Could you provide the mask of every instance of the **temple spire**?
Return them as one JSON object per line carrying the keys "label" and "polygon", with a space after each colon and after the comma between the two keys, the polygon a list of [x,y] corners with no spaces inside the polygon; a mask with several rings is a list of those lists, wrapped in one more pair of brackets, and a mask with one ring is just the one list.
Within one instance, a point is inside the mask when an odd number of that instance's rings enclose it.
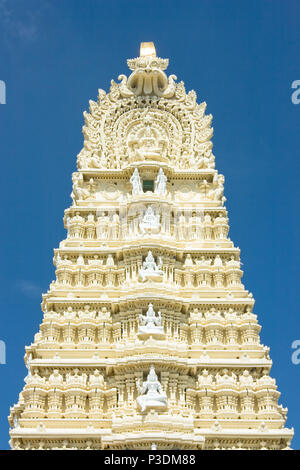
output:
{"label": "temple spire", "polygon": [[130,76],[120,75],[118,84],[112,80],[110,91],[99,90],[99,101],[90,101],[90,113],[85,112],[84,145],[77,159],[78,169],[73,174],[72,202],[64,217],[67,234],[54,253],[55,277],[43,299],[42,307],[44,315],[39,332],[26,350],[25,361],[29,371],[18,404],[10,409],[11,445],[14,449],[61,449],[130,450],[155,448],[188,450],[213,449],[287,449],[294,431],[285,427],[286,409],[278,405],[279,393],[274,379],[269,375],[272,364],[268,348],[259,341],[260,326],[253,310],[254,297],[243,285],[239,249],[228,236],[229,227],[224,192],[224,176],[217,171],[212,150],[212,116],[205,114],[206,103],[197,104],[195,91],[186,92],[183,82],[177,83],[174,75],[165,75],[169,60],[157,57],[153,43],[141,43],[140,57],[129,60]]}

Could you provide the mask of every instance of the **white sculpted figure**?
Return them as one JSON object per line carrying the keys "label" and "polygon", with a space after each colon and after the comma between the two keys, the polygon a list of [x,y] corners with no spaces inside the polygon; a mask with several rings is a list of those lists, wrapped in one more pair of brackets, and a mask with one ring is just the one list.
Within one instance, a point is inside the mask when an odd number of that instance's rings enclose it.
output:
{"label": "white sculpted figure", "polygon": [[225,196],[224,195],[224,184],[225,180],[224,175],[220,174],[216,172],[213,178],[213,189],[211,189],[208,193],[208,198],[217,201],[221,201],[222,205],[223,205],[226,200]]}
{"label": "white sculpted figure", "polygon": [[234,386],[237,382],[237,377],[232,371],[232,374],[230,375],[228,374],[228,370],[226,369],[223,370],[223,375],[220,375],[218,372],[216,375],[216,383],[219,385],[232,385]]}
{"label": "white sculpted figure", "polygon": [[144,381],[142,387],[138,380],[137,384],[137,388],[141,395],[137,399],[137,403],[143,413],[146,409],[157,408],[167,408],[167,395],[163,392],[162,387],[159,381],[153,365],[150,368],[149,373],[147,377],[147,381]]}
{"label": "white sculpted figure", "polygon": [[159,214],[156,215],[153,210],[151,206],[148,206],[143,217],[142,221],[140,222],[139,227],[143,235],[146,233],[158,233],[160,229],[160,224],[159,220],[160,218]]}
{"label": "white sculpted figure", "polygon": [[245,370],[241,376],[239,378],[240,385],[245,387],[249,386],[253,386],[254,383],[253,378],[249,372],[248,370]]}
{"label": "white sculpted figure", "polygon": [[136,167],[130,179],[130,182],[132,186],[132,195],[137,195],[143,193],[143,191],[140,178],[139,173],[137,168]]}
{"label": "white sculpted figure", "polygon": [[73,371],[73,375],[72,373],[67,373],[66,376],[66,384],[69,385],[81,385],[85,386],[87,381],[87,375],[84,373],[81,375],[78,374],[79,371],[76,367]]}
{"label": "white sculpted figure", "polygon": [[99,370],[96,369],[94,372],[94,374],[91,374],[89,378],[89,382],[90,386],[96,386],[103,387],[104,385],[104,379],[102,374],[100,374]]}
{"label": "white sculpted figure", "polygon": [[205,386],[211,386],[213,383],[213,376],[210,374],[209,373],[207,369],[204,369],[201,375],[198,376],[198,384],[201,388],[201,386],[207,387]]}
{"label": "white sculpted figure", "polygon": [[155,182],[155,188],[154,193],[162,196],[166,195],[166,186],[167,178],[164,173],[162,168],[160,168],[158,175]]}
{"label": "white sculpted figure", "polygon": [[73,190],[71,194],[71,197],[73,201],[73,204],[76,205],[77,200],[81,200],[80,199],[84,200],[88,198],[93,197],[94,199],[94,195],[92,193],[94,190],[94,182],[92,178],[90,180],[88,184],[88,188],[84,187],[84,182],[83,175],[82,173],[74,172],[72,176],[73,186]]}
{"label": "white sculpted figure", "polygon": [[13,428],[18,428],[20,427],[18,415],[16,414],[15,413],[13,420]]}
{"label": "white sculpted figure", "polygon": [[97,238],[104,239],[106,239],[108,235],[109,220],[109,216],[104,212],[101,212],[97,218],[96,229]]}
{"label": "white sculpted figure", "polygon": [[150,279],[151,280],[157,281],[161,282],[162,280],[163,275],[163,271],[161,270],[162,262],[160,257],[158,265],[156,263],[151,251],[149,250],[146,258],[142,266],[139,271],[139,279],[143,282]]}
{"label": "white sculpted figure", "polygon": [[158,312],[157,317],[151,303],[150,303],[147,310],[146,315],[140,314],[139,317],[141,323],[138,329],[138,336],[151,336],[156,337],[165,335],[162,324],[161,312]]}
{"label": "white sculpted figure", "polygon": [[211,259],[206,259],[205,256],[201,256],[201,258],[200,259],[196,261],[197,265],[202,266],[210,266],[212,261]]}
{"label": "white sculpted figure", "polygon": [[220,255],[216,255],[214,262],[214,266],[217,267],[223,267],[223,263],[221,258]]}
{"label": "white sculpted figure", "polygon": [[231,267],[235,267],[240,268],[240,262],[236,260],[234,256],[231,256],[230,260],[226,262],[226,266]]}
{"label": "white sculpted figure", "polygon": [[133,126],[127,140],[129,155],[129,161],[138,161],[151,160],[167,162],[168,160],[167,156],[168,142],[168,138],[163,127],[158,125],[152,127],[153,122],[150,115],[145,114],[141,119],[140,123],[142,127],[138,126]]}
{"label": "white sculpted figure", "polygon": [[54,369],[53,373],[50,375],[48,380],[49,384],[54,385],[61,385],[63,382],[63,376],[60,374],[58,369]]}

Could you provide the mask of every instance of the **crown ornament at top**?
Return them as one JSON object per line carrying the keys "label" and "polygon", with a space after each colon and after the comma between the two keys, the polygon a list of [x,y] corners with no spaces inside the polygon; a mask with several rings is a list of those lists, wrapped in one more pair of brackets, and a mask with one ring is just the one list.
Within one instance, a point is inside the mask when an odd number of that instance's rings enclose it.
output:
{"label": "crown ornament at top", "polygon": [[186,93],[183,80],[176,84],[176,75],[167,76],[164,70],[168,67],[168,59],[161,59],[157,57],[153,43],[142,43],[140,57],[127,61],[132,72],[129,76],[123,75],[118,76],[119,84],[112,80],[109,92],[100,89],[97,102],[90,100],[90,112],[84,112],[85,124],[83,128],[84,140],[84,145],[77,159],[79,169],[95,168],[104,169],[121,169],[129,165],[144,161],[160,162],[169,165],[174,168],[192,171],[196,169],[214,169],[215,165],[211,139],[213,132],[211,125],[212,115],[205,115],[206,103],[196,103],[196,93],[192,90]]}
{"label": "crown ornament at top", "polygon": [[156,56],[156,52],[154,44],[152,43],[141,43],[140,53],[140,57],[133,59],[128,59],[127,62],[128,66],[132,73],[128,78],[124,75],[120,75],[119,79],[122,83],[122,88],[121,93],[125,97],[132,95],[138,96],[143,95],[147,96],[152,95],[160,97],[170,98],[174,96],[176,89],[175,81],[178,78],[174,75],[167,76],[164,71],[168,66],[169,60],[160,58]]}

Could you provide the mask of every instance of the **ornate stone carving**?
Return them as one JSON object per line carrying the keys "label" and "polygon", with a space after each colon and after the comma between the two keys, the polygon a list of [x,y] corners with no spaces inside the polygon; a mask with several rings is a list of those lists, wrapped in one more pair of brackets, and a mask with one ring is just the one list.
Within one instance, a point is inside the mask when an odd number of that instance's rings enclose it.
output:
{"label": "ornate stone carving", "polygon": [[159,311],[156,317],[156,315],[152,304],[150,303],[147,310],[146,315],[139,314],[140,324],[138,330],[138,334],[140,338],[146,338],[150,336],[154,338],[160,338],[164,337],[164,330],[163,330],[161,314]]}
{"label": "ornate stone carving", "polygon": [[142,387],[139,381],[137,381],[137,388],[140,394],[140,395],[137,399],[137,404],[141,409],[142,413],[148,409],[165,409],[167,406],[167,395],[163,392],[162,387],[158,379],[157,375],[155,371],[155,368],[152,364],[146,381],[143,382]]}
{"label": "ornate stone carving", "polygon": [[132,195],[138,195],[142,193],[143,193],[142,184],[141,186],[141,181],[138,170],[136,167],[130,179],[130,182],[132,186]]}
{"label": "ornate stone carving", "polygon": [[164,173],[162,168],[160,168],[156,179],[155,182],[155,187],[154,191],[156,195],[157,194],[161,196],[165,196],[167,191],[166,186],[167,178]]}
{"label": "ornate stone carving", "polygon": [[139,271],[139,279],[143,282],[150,280],[158,282],[161,282],[163,277],[163,271],[161,270],[162,262],[160,258],[158,263],[157,265],[151,251],[149,250],[144,262],[143,261],[142,267]]}
{"label": "ornate stone carving", "polygon": [[[274,379],[269,376],[271,364],[268,348],[260,343],[260,326],[253,310],[254,298],[241,284],[240,251],[227,236],[229,228],[224,193],[224,177],[213,168],[211,115],[205,115],[205,103],[197,104],[195,92],[186,93],[183,82],[175,83],[175,77],[166,73],[168,60],[156,58],[154,48],[148,44],[142,47],[141,57],[129,61],[130,76],[119,75],[120,84],[112,81],[109,94],[100,89],[98,102],[90,101],[90,113],[84,113],[84,146],[78,157],[79,171],[73,174],[72,206],[66,209],[64,220],[68,233],[55,252],[56,277],[43,297],[44,318],[32,344],[26,348],[25,361],[28,373],[17,404],[10,409],[11,446],[15,449],[149,449],[152,442],[159,449],[287,449],[294,431],[285,427],[286,409],[278,405],[279,392]],[[149,377],[141,385],[145,373]],[[160,371],[158,380],[155,368]]]}
{"label": "ornate stone carving", "polygon": [[79,169],[90,168],[122,168],[132,161],[142,161],[146,159],[166,162],[172,167],[185,169],[214,168],[214,157],[212,153],[212,144],[210,140],[212,136],[211,115],[205,115],[206,103],[196,104],[196,92],[192,91],[186,94],[183,83],[176,84],[174,75],[167,77],[164,71],[168,65],[168,60],[154,57],[142,57],[128,61],[129,66],[133,72],[127,80],[125,75],[121,75],[119,84],[112,81],[110,93],[106,94],[104,90],[99,90],[99,99],[97,103],[90,100],[90,113],[84,113],[85,123],[83,130],[85,139],[83,148],[78,157],[78,165]]}
{"label": "ornate stone carving", "polygon": [[142,235],[145,235],[146,233],[150,234],[154,234],[159,232],[161,227],[160,220],[160,216],[159,214],[155,214],[152,208],[152,206],[148,206],[146,210],[142,220],[139,225]]}

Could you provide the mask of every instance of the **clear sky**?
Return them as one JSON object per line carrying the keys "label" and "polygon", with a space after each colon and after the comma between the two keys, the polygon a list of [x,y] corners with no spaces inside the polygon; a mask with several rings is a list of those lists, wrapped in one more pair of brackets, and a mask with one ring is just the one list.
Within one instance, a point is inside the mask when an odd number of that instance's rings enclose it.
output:
{"label": "clear sky", "polygon": [[23,361],[24,347],[32,342],[42,318],[40,306],[42,292],[46,291],[54,277],[53,250],[65,236],[62,220],[64,209],[70,205],[71,175],[76,166],[76,156],[82,146],[83,111],[87,109],[89,99],[96,99],[98,87],[108,90],[111,79],[127,72],[126,59],[138,56],[140,41],[154,41],[159,56],[170,58],[169,71],[185,81],[187,90],[194,88],[199,100],[207,102],[207,111],[214,116],[214,151],[217,169],[225,174],[225,191],[230,219],[230,237],[241,250],[244,273],[243,282],[256,298],[255,311],[262,326],[261,341],[270,347],[274,365],[271,373],[276,379],[281,392],[280,403],[289,407],[288,425],[295,427],[294,448],[300,448],[299,406],[300,365],[293,365],[291,343],[300,338],[299,305],[299,136],[300,106],[291,102],[292,82],[300,79],[300,30],[299,26],[300,4],[297,0],[163,0],[0,0],[0,79],[6,83],[6,105],[0,105],[1,205],[1,308],[0,339],[6,342],[7,365],[0,365],[0,449],[8,448],[8,408],[16,402],[26,373]]}

